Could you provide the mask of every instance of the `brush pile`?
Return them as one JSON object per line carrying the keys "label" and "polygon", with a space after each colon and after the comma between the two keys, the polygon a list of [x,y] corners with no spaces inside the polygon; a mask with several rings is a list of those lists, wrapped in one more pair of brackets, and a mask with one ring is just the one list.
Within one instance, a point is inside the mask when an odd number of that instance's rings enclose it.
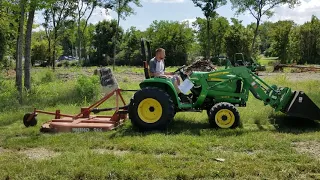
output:
{"label": "brush pile", "polygon": [[194,71],[209,72],[214,71],[216,70],[216,66],[209,60],[201,60],[201,59],[196,61],[184,68],[184,72],[187,74]]}

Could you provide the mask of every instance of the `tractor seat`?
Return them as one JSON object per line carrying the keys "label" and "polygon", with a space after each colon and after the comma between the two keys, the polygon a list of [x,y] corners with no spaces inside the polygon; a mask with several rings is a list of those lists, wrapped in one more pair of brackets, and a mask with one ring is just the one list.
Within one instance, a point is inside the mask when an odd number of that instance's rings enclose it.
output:
{"label": "tractor seat", "polygon": [[148,67],[148,62],[147,61],[143,61],[144,70],[145,78],[148,79],[150,78],[150,71]]}

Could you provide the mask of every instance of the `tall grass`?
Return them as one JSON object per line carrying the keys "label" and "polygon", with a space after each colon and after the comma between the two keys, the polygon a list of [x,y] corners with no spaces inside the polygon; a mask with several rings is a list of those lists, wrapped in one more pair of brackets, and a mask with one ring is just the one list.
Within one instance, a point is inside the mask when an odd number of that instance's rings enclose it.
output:
{"label": "tall grass", "polygon": [[[314,127],[320,127],[315,123],[307,127],[298,127],[299,131],[281,129],[272,121],[273,109],[250,95],[247,107],[239,108],[243,127],[231,130],[215,129],[210,129],[206,113],[179,112],[170,126],[164,132],[152,132],[142,133],[135,130],[128,121],[118,129],[102,133],[93,132],[83,133],[63,133],[50,135],[39,133],[41,124],[53,118],[45,115],[38,115],[38,126],[25,128],[21,121],[24,111],[30,109],[35,106],[44,110],[53,111],[59,107],[63,113],[74,113],[79,112],[79,107],[85,106],[104,95],[97,77],[93,75],[93,68],[81,68],[73,67],[69,69],[63,68],[58,69],[54,72],[48,69],[34,69],[32,76],[32,88],[30,92],[25,92],[23,105],[19,105],[15,98],[16,92],[13,79],[0,78],[0,105],[1,109],[0,118],[0,179],[215,179],[320,179],[320,170],[318,157],[308,153],[300,153],[292,146],[292,142],[312,142],[319,143],[319,131]],[[290,87],[294,90],[304,90],[316,104],[320,105],[319,89],[320,85],[319,81],[289,81],[285,75],[277,77],[262,77],[269,85],[275,84],[279,86]],[[118,68],[116,76],[120,77],[118,83],[122,89],[139,89],[139,80],[135,79],[125,72],[133,72],[135,68]],[[132,96],[134,92],[122,92],[126,102]],[[103,107],[112,107],[115,103],[115,98],[111,98]],[[303,148],[318,152],[317,146],[311,144]],[[67,74],[66,78],[61,78],[61,74]],[[35,151],[34,153],[28,153],[27,149]],[[223,162],[217,161],[217,158],[223,158]]]}

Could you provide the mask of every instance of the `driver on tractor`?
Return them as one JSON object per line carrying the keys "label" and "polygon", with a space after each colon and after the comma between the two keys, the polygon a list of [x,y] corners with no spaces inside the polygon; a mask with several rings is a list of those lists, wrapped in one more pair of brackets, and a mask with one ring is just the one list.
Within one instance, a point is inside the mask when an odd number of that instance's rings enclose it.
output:
{"label": "driver on tractor", "polygon": [[176,92],[177,90],[178,95],[182,102],[190,102],[190,100],[188,96],[182,93],[178,87],[180,85],[181,79],[178,75],[176,75],[172,72],[165,72],[165,65],[164,61],[165,57],[165,49],[161,48],[157,48],[159,49],[156,49],[155,57],[151,59],[149,63],[150,71],[150,76],[153,77],[163,77],[171,79],[171,80],[174,85]]}

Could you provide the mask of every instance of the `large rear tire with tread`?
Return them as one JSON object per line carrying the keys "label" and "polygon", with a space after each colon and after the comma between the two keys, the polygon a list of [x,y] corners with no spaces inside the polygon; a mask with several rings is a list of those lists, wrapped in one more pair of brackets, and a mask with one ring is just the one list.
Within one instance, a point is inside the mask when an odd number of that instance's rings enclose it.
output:
{"label": "large rear tire with tread", "polygon": [[214,105],[211,109],[209,115],[209,122],[211,127],[216,128],[228,129],[227,128],[233,129],[239,126],[240,124],[240,115],[238,111],[235,106],[229,103],[225,102],[221,102]]}
{"label": "large rear tire with tread", "polygon": [[133,98],[130,103],[129,108],[129,117],[133,126],[137,127],[140,131],[157,130],[162,130],[166,129],[169,124],[173,119],[175,115],[174,104],[170,96],[164,91],[158,88],[152,87],[147,87],[136,92]]}

